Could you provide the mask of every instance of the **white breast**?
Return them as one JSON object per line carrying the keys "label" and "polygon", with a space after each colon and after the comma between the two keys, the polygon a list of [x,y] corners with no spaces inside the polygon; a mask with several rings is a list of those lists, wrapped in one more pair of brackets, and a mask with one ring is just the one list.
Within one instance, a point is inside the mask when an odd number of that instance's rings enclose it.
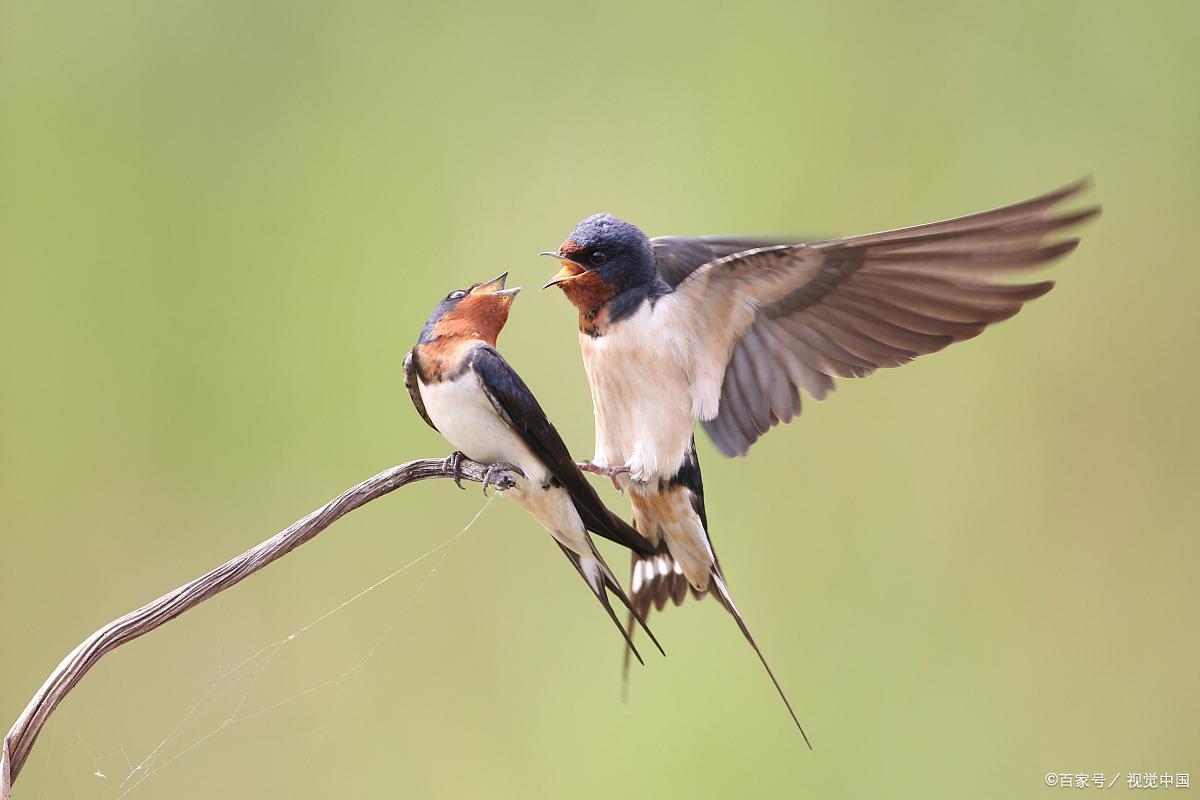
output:
{"label": "white breast", "polygon": [[454,447],[473,460],[486,464],[504,461],[520,467],[531,480],[540,481],[547,475],[543,464],[501,418],[482,388],[474,372],[467,370],[454,379],[432,384],[419,383],[421,396],[429,416],[438,430]]}
{"label": "white breast", "polygon": [[581,349],[591,388],[596,420],[596,464],[607,466],[630,465],[634,480],[669,478],[675,474],[689,445],[694,425],[692,392],[689,363],[690,343],[687,325],[674,324],[669,296],[658,301],[653,308],[647,302],[632,316],[609,326],[604,336],[594,338],[580,333]]}
{"label": "white breast", "polygon": [[519,467],[525,475],[514,488],[503,494],[532,514],[544,528],[560,542],[581,556],[591,557],[592,549],[581,520],[568,492],[546,481],[549,474],[543,463],[501,418],[482,388],[476,375],[468,370],[453,380],[429,385],[419,382],[420,393],[430,419],[449,442],[468,457],[483,464],[507,462]]}

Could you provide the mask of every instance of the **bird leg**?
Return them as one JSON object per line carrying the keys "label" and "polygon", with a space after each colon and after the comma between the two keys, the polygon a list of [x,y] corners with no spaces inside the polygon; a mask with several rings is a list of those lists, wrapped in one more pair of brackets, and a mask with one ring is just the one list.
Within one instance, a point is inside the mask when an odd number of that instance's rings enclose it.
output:
{"label": "bird leg", "polygon": [[450,471],[453,481],[460,489],[465,490],[461,482],[462,477],[461,470],[461,464],[465,456],[463,452],[455,450],[446,460],[446,468]]}
{"label": "bird leg", "polygon": [[624,465],[615,467],[603,467],[588,461],[578,463],[579,468],[583,471],[605,476],[610,478],[614,487],[619,491],[623,491],[618,481],[618,476],[624,474],[628,474],[632,471],[628,465]]}
{"label": "bird leg", "polygon": [[[485,471],[482,482],[484,495],[487,496],[489,485],[493,485],[500,491],[505,491],[514,487],[516,483],[511,476],[506,476],[501,473],[514,473],[524,477],[524,473],[513,464],[506,462],[498,462],[488,466]],[[499,478],[493,479],[497,474]]]}

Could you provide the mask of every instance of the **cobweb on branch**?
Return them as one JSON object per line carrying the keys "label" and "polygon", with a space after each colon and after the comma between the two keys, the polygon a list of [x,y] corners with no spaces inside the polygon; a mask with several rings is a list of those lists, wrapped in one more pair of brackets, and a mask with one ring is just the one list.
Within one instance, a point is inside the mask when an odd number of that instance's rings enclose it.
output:
{"label": "cobweb on branch", "polygon": [[[222,668],[221,646],[218,641],[218,675],[182,717],[146,756],[134,763],[123,745],[113,753],[98,756],[75,729],[77,742],[93,763],[95,778],[108,779],[101,763],[120,757],[124,777],[116,788],[116,800],[123,800],[154,776],[231,727],[264,716],[304,698],[336,687],[339,696],[300,772],[306,770],[320,749],[329,728],[340,710],[348,681],[361,672],[395,631],[432,576],[436,573],[457,541],[468,533],[498,494],[494,493],[463,528],[443,542],[372,583],[282,638],[269,643],[230,668]],[[326,679],[260,707],[251,707],[250,701],[260,681],[278,654],[314,628],[412,568],[431,560],[432,564],[406,601],[400,604],[396,615],[358,662]],[[227,697],[236,697],[232,711],[224,715],[217,725],[198,735],[194,729],[199,718]]]}

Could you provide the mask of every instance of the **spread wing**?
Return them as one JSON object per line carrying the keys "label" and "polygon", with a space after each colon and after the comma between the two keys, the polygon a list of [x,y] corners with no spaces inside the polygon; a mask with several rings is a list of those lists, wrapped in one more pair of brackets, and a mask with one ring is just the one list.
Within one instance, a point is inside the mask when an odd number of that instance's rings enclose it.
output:
{"label": "spread wing", "polygon": [[425,422],[436,431],[436,427],[428,415],[420,392],[413,352],[409,351],[406,355],[403,363],[404,373],[404,382],[416,409]]}
{"label": "spread wing", "polygon": [[660,275],[672,288],[676,287],[695,270],[709,262],[748,250],[794,243],[805,241],[807,237],[763,238],[740,236],[713,236],[691,237],[663,236],[651,238],[651,243]]}
{"label": "spread wing", "polygon": [[587,529],[642,554],[654,553],[654,549],[637,531],[614,514],[605,506],[574,460],[558,432],[550,422],[534,396],[518,375],[494,349],[486,345],[476,347],[471,354],[471,364],[493,406],[508,425],[546,466],[550,472],[568,492]]}
{"label": "spread wing", "polygon": [[[720,257],[691,271],[676,288],[680,308],[696,315],[691,323],[700,341],[694,366],[698,413],[715,444],[726,456],[739,456],[775,424],[789,421],[801,411],[800,390],[820,401],[834,388],[834,378],[862,377],[881,367],[895,367],[981,333],[988,325],[1014,316],[1025,302],[1049,292],[1053,282],[1014,284],[995,282],[1059,258],[1077,247],[1079,239],[1047,240],[1098,214],[1099,207],[1056,215],[1055,208],[1087,186],[1085,181],[1030,200],[969,216],[903,229],[808,244],[766,246]],[[711,325],[713,319],[727,320],[726,325]]]}

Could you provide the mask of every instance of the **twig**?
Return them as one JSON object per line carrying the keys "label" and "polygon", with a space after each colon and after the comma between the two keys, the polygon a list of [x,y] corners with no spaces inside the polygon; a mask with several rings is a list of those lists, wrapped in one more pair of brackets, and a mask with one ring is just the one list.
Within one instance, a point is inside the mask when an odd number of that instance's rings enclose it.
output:
{"label": "twig", "polygon": [[[451,459],[423,459],[405,463],[382,472],[353,487],[276,535],[202,576],[101,627],[68,654],[46,680],[4,738],[0,755],[0,800],[10,800],[12,783],[16,781],[42,729],[53,711],[89,670],[105,655],[120,646],[149,632],[227,589],[313,538],[342,516],[409,483],[428,479],[453,477]],[[460,477],[475,482],[483,482],[489,467],[463,458],[459,466]],[[492,470],[492,482],[501,491],[516,484],[512,474]]]}

